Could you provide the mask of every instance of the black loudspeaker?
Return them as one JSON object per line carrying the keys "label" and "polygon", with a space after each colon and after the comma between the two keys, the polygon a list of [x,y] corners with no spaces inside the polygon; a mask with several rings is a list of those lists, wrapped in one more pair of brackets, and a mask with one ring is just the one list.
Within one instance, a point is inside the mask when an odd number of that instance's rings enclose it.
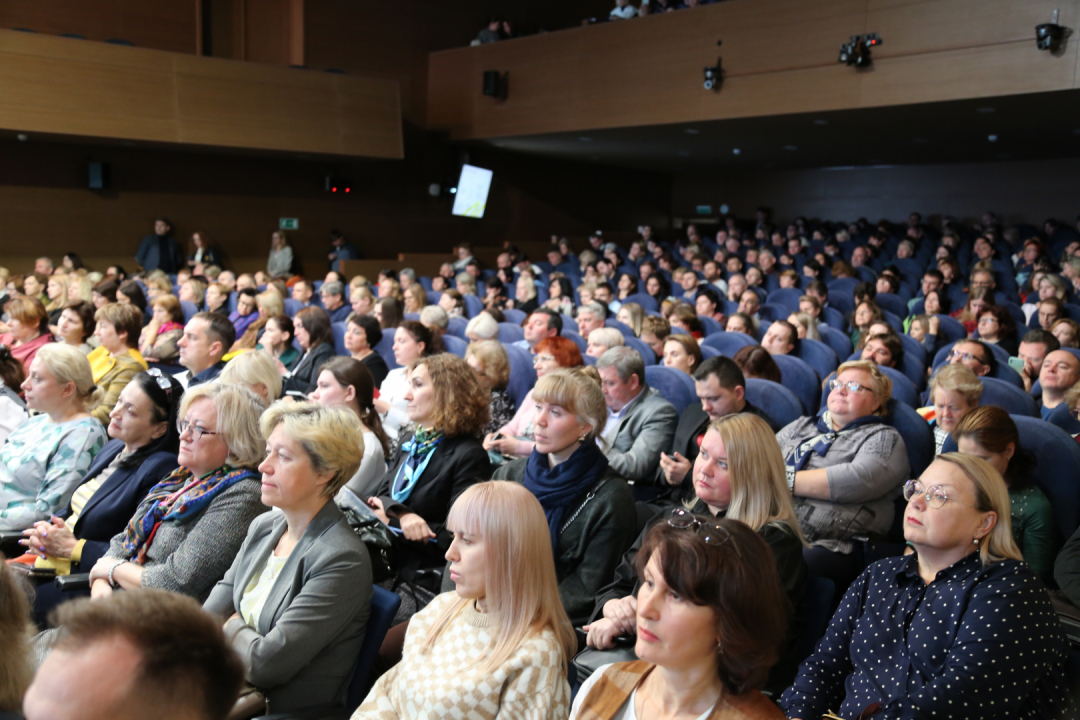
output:
{"label": "black loudspeaker", "polygon": [[502,99],[506,97],[506,78],[497,71],[493,70],[483,72],[483,95],[490,96]]}
{"label": "black loudspeaker", "polygon": [[95,190],[103,190],[109,188],[109,165],[101,162],[95,162],[91,161],[88,165],[88,188]]}

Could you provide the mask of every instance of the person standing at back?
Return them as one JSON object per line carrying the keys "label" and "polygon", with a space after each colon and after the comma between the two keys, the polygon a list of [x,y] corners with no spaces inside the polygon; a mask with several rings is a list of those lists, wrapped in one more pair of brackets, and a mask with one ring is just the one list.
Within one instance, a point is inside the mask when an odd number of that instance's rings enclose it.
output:
{"label": "person standing at back", "polygon": [[148,273],[159,269],[169,275],[177,273],[179,269],[186,267],[186,259],[178,244],[172,234],[171,224],[167,218],[160,217],[155,220],[154,232],[144,237],[139,247],[135,258],[138,265],[142,267],[144,271]]}

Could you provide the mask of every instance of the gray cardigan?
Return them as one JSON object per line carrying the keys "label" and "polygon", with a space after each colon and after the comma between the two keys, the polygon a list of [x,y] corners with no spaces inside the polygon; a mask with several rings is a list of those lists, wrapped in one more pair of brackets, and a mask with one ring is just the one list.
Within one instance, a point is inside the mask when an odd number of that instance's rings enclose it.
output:
{"label": "gray cardigan", "polygon": [[[277,576],[253,629],[240,618],[232,619],[225,628],[228,641],[244,662],[248,680],[266,693],[272,713],[290,712],[317,706],[343,704],[367,624],[373,594],[371,564],[368,551],[333,501],[328,501],[314,517]],[[274,512],[256,519],[231,567],[208,597],[203,609],[225,618],[238,609],[245,591],[287,529],[285,515]]]}
{"label": "gray cardigan", "polygon": [[[904,441],[896,429],[881,423],[858,426],[839,435],[823,457],[812,451],[806,470],[826,468],[830,496],[828,501],[797,497],[793,498],[800,525],[809,543],[839,552],[850,553],[852,548],[851,539],[855,535],[886,534],[892,525],[894,501],[900,494],[903,483],[909,479],[910,467]],[[786,460],[803,443],[819,435],[816,425],[817,417],[804,417],[794,421],[780,431],[776,437]]]}
{"label": "gray cardigan", "polygon": [[[186,523],[162,522],[147,551],[142,580],[142,587],[163,589],[188,595],[202,602],[232,564],[253,520],[268,509],[261,501],[261,476],[239,481],[223,491],[199,514]],[[112,538],[106,557],[127,560],[128,556],[123,547],[124,531]],[[145,510],[141,505],[136,515]]]}

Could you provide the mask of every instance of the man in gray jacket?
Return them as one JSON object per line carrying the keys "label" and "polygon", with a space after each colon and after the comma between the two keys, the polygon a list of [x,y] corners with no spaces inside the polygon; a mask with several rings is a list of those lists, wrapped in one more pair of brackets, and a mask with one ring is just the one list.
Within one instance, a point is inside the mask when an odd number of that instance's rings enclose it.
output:
{"label": "man in gray jacket", "polygon": [[631,482],[644,480],[651,483],[657,471],[661,452],[671,447],[678,422],[678,414],[674,406],[646,384],[644,362],[639,353],[630,347],[622,346],[609,349],[597,360],[596,367],[601,377],[601,384],[608,410],[608,420],[601,435],[603,442],[602,447],[612,469]]}

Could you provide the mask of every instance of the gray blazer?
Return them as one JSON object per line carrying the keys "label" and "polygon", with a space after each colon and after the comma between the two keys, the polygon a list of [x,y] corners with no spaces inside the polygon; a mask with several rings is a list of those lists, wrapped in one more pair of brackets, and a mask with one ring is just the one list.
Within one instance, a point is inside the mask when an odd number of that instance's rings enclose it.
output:
{"label": "gray blazer", "polygon": [[635,398],[626,414],[620,419],[618,429],[611,446],[605,450],[611,469],[617,474],[631,482],[642,481],[653,482],[659,462],[661,452],[669,450],[672,445],[679,417],[675,407],[655,390],[646,385],[644,391]]}
{"label": "gray blazer", "polygon": [[[141,586],[162,589],[190,596],[200,601],[204,600],[214,586],[222,577],[235,557],[253,520],[268,509],[261,501],[261,476],[257,475],[236,483],[219,494],[196,516],[183,523],[161,522],[147,553]],[[129,559],[123,547],[124,531],[112,538],[107,556],[118,559]],[[147,509],[141,504],[137,516]]]}
{"label": "gray blazer", "polygon": [[[315,516],[278,575],[253,628],[237,617],[225,627],[227,639],[244,661],[248,681],[265,692],[272,713],[290,712],[322,705],[343,704],[365,631],[373,594],[371,564],[367,548],[349,526],[343,514],[331,500]],[[266,513],[251,524],[246,540],[224,578],[215,586],[203,608],[224,618],[238,610],[246,588],[287,529],[283,513]]]}

